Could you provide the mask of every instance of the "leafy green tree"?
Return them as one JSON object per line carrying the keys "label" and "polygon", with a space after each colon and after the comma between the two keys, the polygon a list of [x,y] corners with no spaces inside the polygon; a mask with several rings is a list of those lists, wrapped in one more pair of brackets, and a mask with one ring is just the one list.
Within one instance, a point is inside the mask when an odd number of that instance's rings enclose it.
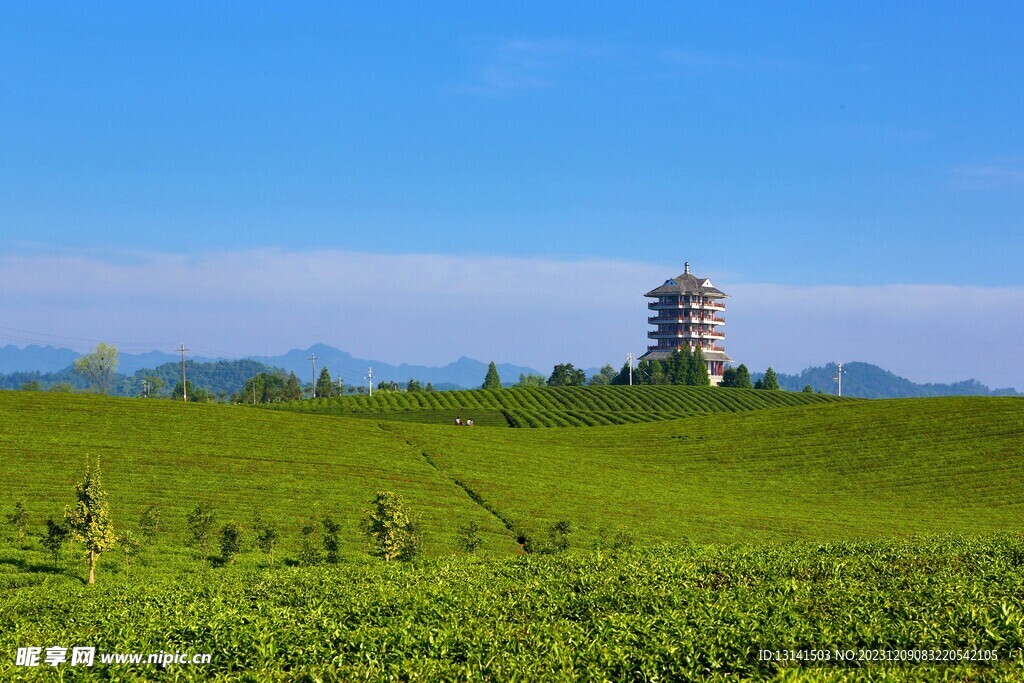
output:
{"label": "leafy green tree", "polygon": [[[187,391],[188,402],[199,402],[204,403],[209,401],[210,396],[206,389],[195,387],[191,380],[186,380],[184,387]],[[183,396],[183,386],[180,380],[176,382],[171,394],[172,400],[182,400]]]}
{"label": "leafy green tree", "polygon": [[260,551],[265,554],[269,562],[273,562],[273,553],[278,541],[278,533],[276,529],[273,525],[262,522],[258,517],[254,527],[256,538],[256,544]]}
{"label": "leafy green tree", "polygon": [[744,364],[740,364],[736,370],[736,382],[735,387],[740,388],[752,388],[749,370],[747,368]]}
{"label": "leafy green tree", "polygon": [[13,511],[6,517],[9,525],[13,527],[16,533],[16,538],[19,545],[24,539],[28,521],[28,513],[24,501],[19,500],[15,503]]}
{"label": "leafy green tree", "polygon": [[543,375],[535,374],[528,374],[520,373],[518,382],[514,386],[518,388],[537,388],[546,386],[546,380]]}
{"label": "leafy green tree", "polygon": [[586,379],[585,371],[574,368],[572,363],[555,365],[552,373],[547,382],[547,386],[583,386]]}
{"label": "leafy green tree", "polygon": [[482,389],[501,389],[502,387],[501,381],[495,362],[491,360],[482,385]]}
{"label": "leafy green tree", "polygon": [[75,389],[71,382],[63,381],[49,386],[48,391],[52,393],[73,393]]}
{"label": "leafy green tree", "polygon": [[[618,373],[610,382],[611,385],[625,386],[630,384],[630,364],[628,360],[623,365]],[[634,384],[638,383],[635,369],[633,372],[633,382]]]}
{"label": "leafy green tree", "polygon": [[649,365],[650,369],[649,379],[648,383],[652,385],[663,385],[668,383],[668,379],[664,371],[664,365],[657,359],[651,360]]}
{"label": "leafy green tree", "polygon": [[74,372],[85,377],[93,388],[100,394],[106,394],[115,375],[118,364],[118,354],[116,346],[99,343],[93,351],[76,359],[73,364]]}
{"label": "leafy green tree", "polygon": [[430,393],[431,393],[435,391],[435,389],[431,382],[428,382],[425,388],[425,392]]}
{"label": "leafy green tree", "polygon": [[51,517],[46,521],[46,532],[39,541],[43,546],[52,556],[54,570],[57,570],[62,549],[69,536],[70,532],[67,526],[59,523]]}
{"label": "leafy green tree", "polygon": [[19,390],[24,391],[36,392],[41,390],[41,386],[39,382],[34,380],[23,383],[19,388]]}
{"label": "leafy green tree", "polygon": [[566,520],[562,520],[552,525],[549,530],[549,545],[550,551],[556,553],[563,552],[570,547],[570,535],[574,532],[570,522]]}
{"label": "leafy green tree", "polygon": [[322,398],[327,398],[335,395],[335,387],[327,367],[325,365],[322,369],[316,384],[316,396]]}
{"label": "leafy green tree", "polygon": [[409,392],[422,392],[423,388],[422,384],[417,380],[411,378],[407,384],[406,391]]}
{"label": "leafy green tree", "polygon": [[125,530],[118,538],[124,564],[126,578],[128,577],[130,566],[134,560],[140,553],[142,549],[142,542],[133,534],[129,530]]}
{"label": "leafy green tree", "polygon": [[690,383],[694,386],[710,386],[710,380],[707,365],[701,347],[697,346],[694,350],[691,357],[691,362]]}
{"label": "leafy green tree", "polygon": [[735,368],[729,367],[724,370],[722,378],[719,385],[721,387],[736,387],[736,379],[737,371]]}
{"label": "leafy green tree", "polygon": [[301,527],[300,531],[301,535],[301,539],[299,555],[299,560],[303,565],[312,566],[319,564],[323,561],[322,546],[319,534],[319,526],[314,519],[309,521]]}
{"label": "leafy green tree", "polygon": [[806,384],[802,391],[804,393],[809,393],[813,394],[814,393],[814,389],[812,388],[810,384]]}
{"label": "leafy green tree", "polygon": [[287,379],[284,391],[283,400],[288,401],[296,401],[302,399],[303,394],[301,386],[296,376],[293,371]]}
{"label": "leafy green tree", "polygon": [[235,556],[241,551],[242,543],[242,534],[241,529],[235,522],[229,522],[222,527],[220,535],[220,542],[221,558],[224,564],[233,564]]}
{"label": "leafy green tree", "polygon": [[329,517],[324,517],[321,522],[323,537],[322,537],[325,556],[327,563],[334,564],[338,563],[340,559],[340,547],[339,536],[341,528],[339,524]]}
{"label": "leafy green tree", "polygon": [[377,493],[372,503],[372,509],[368,512],[364,530],[373,547],[372,552],[386,562],[394,560],[412,560],[418,554],[421,540],[418,526],[401,497],[392,492],[383,491]]}
{"label": "leafy green tree", "polygon": [[208,503],[201,503],[187,516],[186,521],[189,532],[189,545],[197,549],[204,560],[209,554],[209,546],[215,522],[215,512]]}
{"label": "leafy green tree", "polygon": [[475,554],[482,544],[482,540],[480,536],[480,525],[475,521],[471,521],[460,528],[460,533],[459,544],[464,551],[471,554]]}
{"label": "leafy green tree", "polygon": [[83,376],[98,393],[105,393],[109,391],[118,369],[118,347],[113,345],[100,342],[92,352],[75,358],[75,372]]}
{"label": "leafy green tree", "polygon": [[587,384],[591,386],[605,386],[610,385],[617,375],[614,367],[609,364],[605,364],[598,372],[588,379]]}
{"label": "leafy green tree", "polygon": [[84,544],[89,571],[88,581],[90,585],[95,583],[95,566],[100,555],[112,549],[118,543],[111,517],[107,495],[101,484],[99,461],[94,468],[87,465],[83,481],[76,486],[77,504],[65,508],[64,515],[72,539]]}
{"label": "leafy green tree", "polygon": [[[285,401],[285,392],[288,378],[282,374],[259,373],[247,380],[240,394],[240,398],[243,403],[254,404],[275,403]],[[295,386],[299,385],[296,377]]]}
{"label": "leafy green tree", "polygon": [[677,349],[673,350],[665,362],[661,364],[664,375],[664,379],[665,383],[676,385],[686,385],[690,383],[691,379],[691,366],[690,351],[688,347],[684,347],[685,351],[682,349]]}
{"label": "leafy green tree", "polygon": [[144,509],[140,516],[139,525],[141,532],[147,543],[151,544],[155,542],[156,537],[159,531],[160,513],[160,509],[155,505],[151,504]]}
{"label": "leafy green tree", "polygon": [[635,373],[634,380],[634,384],[647,385],[651,384],[651,378],[653,371],[653,362],[649,359],[641,359],[638,363]]}
{"label": "leafy green tree", "polygon": [[779,386],[776,374],[769,365],[761,382],[761,388],[768,390],[778,390]]}

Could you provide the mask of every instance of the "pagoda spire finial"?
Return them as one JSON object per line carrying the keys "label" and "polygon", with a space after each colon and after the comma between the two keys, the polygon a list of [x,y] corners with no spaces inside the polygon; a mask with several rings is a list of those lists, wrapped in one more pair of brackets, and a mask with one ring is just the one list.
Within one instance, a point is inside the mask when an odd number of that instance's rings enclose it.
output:
{"label": "pagoda spire finial", "polygon": [[684,274],[690,274],[690,263],[685,261]]}

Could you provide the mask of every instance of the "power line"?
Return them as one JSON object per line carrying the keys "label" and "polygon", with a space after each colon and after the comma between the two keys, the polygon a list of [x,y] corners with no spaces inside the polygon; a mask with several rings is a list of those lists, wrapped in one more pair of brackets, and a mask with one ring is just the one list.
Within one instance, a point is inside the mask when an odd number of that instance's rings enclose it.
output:
{"label": "power line", "polygon": [[[64,340],[91,343],[112,343],[120,347],[144,347],[142,346],[157,347],[161,345],[159,342],[125,342],[95,339],[93,338],[82,338],[51,334],[4,326],[0,326],[0,330],[5,330],[31,336],[37,338],[34,339],[22,337],[10,337],[19,341],[26,341],[32,343],[53,343],[45,339],[40,338],[60,339]],[[11,335],[4,335],[0,334],[0,336],[8,337]]]}

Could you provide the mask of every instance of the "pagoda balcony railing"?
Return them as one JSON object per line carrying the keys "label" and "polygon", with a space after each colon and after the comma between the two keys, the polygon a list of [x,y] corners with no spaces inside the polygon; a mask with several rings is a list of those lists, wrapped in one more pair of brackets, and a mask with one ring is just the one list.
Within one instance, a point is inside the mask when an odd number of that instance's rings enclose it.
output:
{"label": "pagoda balcony railing", "polygon": [[689,323],[715,325],[724,325],[726,320],[712,316],[699,316],[675,317],[655,316],[653,317],[648,317],[648,324]]}
{"label": "pagoda balcony railing", "polygon": [[[648,352],[655,351],[665,351],[682,350],[682,345],[665,345],[657,344],[659,345],[648,346],[647,348]],[[723,352],[725,351],[724,347],[712,345],[701,346],[702,351],[719,351]],[[711,362],[722,362],[720,361],[708,361]]]}
{"label": "pagoda balcony railing", "polygon": [[693,301],[687,302],[665,302],[653,301],[648,303],[649,310],[686,309],[697,309],[724,310],[726,305],[711,301],[697,302]]}
{"label": "pagoda balcony railing", "polygon": [[648,338],[655,339],[695,339],[699,338],[714,339],[725,339],[725,333],[717,331],[706,331],[702,332],[692,331],[663,331],[653,330],[647,332]]}

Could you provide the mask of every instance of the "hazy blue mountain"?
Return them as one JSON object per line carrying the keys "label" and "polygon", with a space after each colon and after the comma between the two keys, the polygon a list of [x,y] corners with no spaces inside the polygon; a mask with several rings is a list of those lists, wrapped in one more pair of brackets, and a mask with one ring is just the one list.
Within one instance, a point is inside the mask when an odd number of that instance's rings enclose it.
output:
{"label": "hazy blue mountain", "polygon": [[[247,360],[295,373],[303,384],[311,382],[310,354],[317,355],[317,375],[325,365],[335,380],[341,377],[345,384],[365,384],[368,367],[373,367],[374,383],[395,381],[403,385],[410,379],[416,379],[425,384],[430,381],[437,389],[474,388],[481,386],[488,363],[463,357],[442,367],[406,364],[394,365],[378,360],[357,358],[348,353],[323,344],[317,344],[307,349],[295,349],[278,356],[253,357]],[[47,385],[69,379],[68,372],[72,361],[82,354],[69,349],[36,346],[23,349],[7,346],[0,350],[0,373],[29,373],[0,379],[0,388],[15,388],[27,381],[38,380]],[[177,365],[180,372],[180,355],[160,351],[152,351],[140,354],[119,353],[118,373],[126,378],[135,375],[150,374],[165,365]],[[516,382],[520,373],[538,373],[531,368],[509,364],[498,364],[498,370],[503,382],[510,385]],[[215,363],[222,359],[186,356],[189,363]],[[60,378],[39,376],[55,372],[61,373]],[[81,384],[70,377],[76,387]],[[136,389],[128,389],[127,393],[134,393]]]}
{"label": "hazy blue mountain", "polygon": [[[872,364],[861,362],[844,363],[843,396],[870,398],[894,398],[962,395],[1021,395],[1013,389],[992,389],[972,379],[950,384],[916,383]],[[837,371],[837,364],[830,363],[822,367],[810,367],[795,375],[777,373],[780,388],[793,391],[800,391],[808,384],[816,391],[820,390],[826,393],[836,394],[837,384],[833,379]],[[761,378],[764,373],[752,373],[752,381]]]}
{"label": "hazy blue mountain", "polygon": [[24,348],[19,348],[12,345],[8,345],[0,348],[0,373],[31,372],[55,372],[67,367],[81,354],[69,349],[46,346],[31,345]]}
{"label": "hazy blue mountain", "polygon": [[[74,360],[83,354],[70,349],[45,346],[32,345],[22,348],[8,345],[0,349],[0,373],[31,372],[47,373],[60,371],[70,366]],[[118,373],[126,375],[130,375],[141,369],[154,368],[164,363],[173,362],[180,362],[180,355],[158,351],[152,351],[139,354],[118,352]],[[199,362],[210,362],[218,359],[190,356],[186,358]]]}
{"label": "hazy blue mountain", "polygon": [[[394,365],[378,360],[356,358],[347,352],[322,344],[316,344],[305,350],[295,349],[279,356],[252,357],[252,360],[283,368],[296,374],[303,383],[310,383],[311,375],[310,355],[315,353],[318,358],[316,365],[318,375],[322,367],[326,366],[335,382],[341,376],[346,385],[365,385],[368,368],[373,367],[374,383],[395,381],[403,385],[410,379],[415,379],[425,384],[430,381],[436,388],[478,388],[482,383],[487,371],[488,363],[464,357],[440,367],[406,364]],[[512,384],[516,382],[520,373],[539,373],[531,368],[509,364],[498,364],[497,369],[504,384]]]}

